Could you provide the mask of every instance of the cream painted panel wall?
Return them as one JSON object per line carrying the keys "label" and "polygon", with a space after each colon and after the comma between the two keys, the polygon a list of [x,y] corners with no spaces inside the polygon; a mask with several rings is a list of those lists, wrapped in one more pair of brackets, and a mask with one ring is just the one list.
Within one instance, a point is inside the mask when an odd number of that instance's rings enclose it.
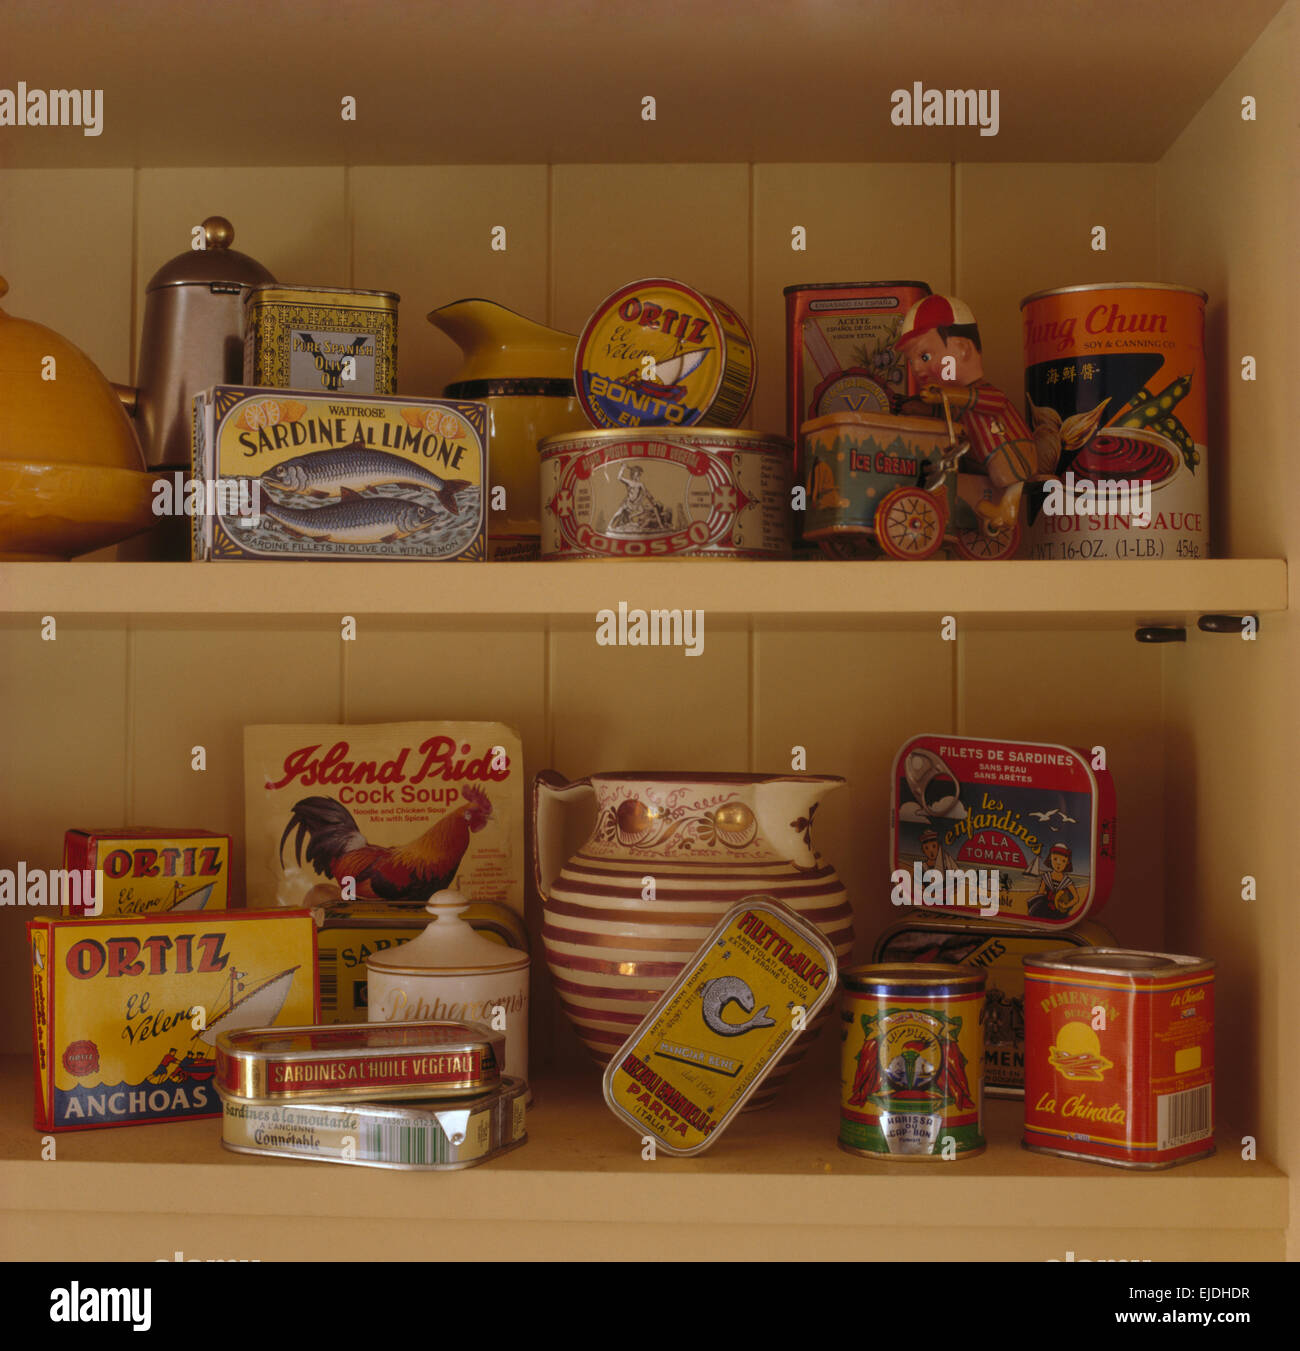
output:
{"label": "cream painted panel wall", "polygon": [[[955,184],[956,265],[953,290],[972,307],[980,326],[986,376],[1020,405],[1024,390],[1023,344],[1019,305],[1023,297],[1037,290],[1104,281],[1160,281],[1155,223],[1157,202],[1154,167],[1140,164],[983,164],[957,166]],[[1106,228],[1106,251],[1092,249],[1092,230],[1098,225]]]}
{"label": "cream painted panel wall", "polygon": [[[1286,1067],[1295,1061],[1294,987],[1300,956],[1295,907],[1300,881],[1289,792],[1300,735],[1295,673],[1300,667],[1300,625],[1293,572],[1300,557],[1300,462],[1296,458],[1293,337],[1298,306],[1295,241],[1300,235],[1296,187],[1298,109],[1293,57],[1300,37],[1300,6],[1291,0],[1206,104],[1159,165],[1161,262],[1210,291],[1207,327],[1211,451],[1221,468],[1212,478],[1216,545],[1244,555],[1287,555],[1292,565],[1291,604],[1285,616],[1268,619],[1254,644],[1232,636],[1190,634],[1185,660],[1171,667],[1166,692],[1170,827],[1172,888],[1192,898],[1171,932],[1184,949],[1213,956],[1219,964],[1219,1100],[1223,1116],[1257,1137],[1259,1150],[1292,1176],[1289,1257],[1300,1258],[1300,1135],[1300,1085]],[[1240,380],[1240,357],[1250,353],[1259,361],[1256,382]],[[1257,121],[1242,121],[1242,98],[1256,98]],[[1257,900],[1241,899],[1245,876],[1256,879]]]}
{"label": "cream painted panel wall", "polygon": [[[548,169],[544,166],[359,167],[348,172],[354,286],[399,292],[398,392],[406,395],[438,396],[460,366],[459,348],[425,319],[430,310],[467,297],[484,297],[542,323],[547,323],[548,229]],[[493,230],[500,225],[505,231],[505,249],[493,249]]]}
{"label": "cream painted panel wall", "polygon": [[133,202],[133,173],[128,169],[107,170],[0,170],[0,271],[11,288],[0,305],[7,313],[44,324],[81,348],[110,380],[126,384],[131,378]]}
{"label": "cream painted panel wall", "polygon": [[[784,288],[791,285],[830,281],[921,280],[942,293],[951,287],[951,168],[944,164],[761,164],[753,168],[753,285],[745,314],[756,343],[760,373],[759,388],[749,426],[785,433],[787,426],[786,391],[787,344]],[[806,248],[792,249],[793,227],[804,226]]]}

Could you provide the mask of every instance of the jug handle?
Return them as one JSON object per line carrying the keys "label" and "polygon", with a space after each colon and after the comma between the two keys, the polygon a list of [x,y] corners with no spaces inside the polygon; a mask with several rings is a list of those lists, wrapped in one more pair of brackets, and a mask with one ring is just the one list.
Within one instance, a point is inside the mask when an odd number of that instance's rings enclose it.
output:
{"label": "jug handle", "polygon": [[554,770],[545,770],[537,775],[534,784],[534,830],[533,853],[534,876],[539,894],[544,900],[549,898],[550,888],[563,865],[563,818],[558,806],[572,801],[584,794],[594,794],[594,788],[588,777],[570,782]]}
{"label": "jug handle", "polygon": [[139,414],[138,401],[139,392],[138,388],[124,385],[117,383],[113,383],[112,388],[128,416],[135,417]]}

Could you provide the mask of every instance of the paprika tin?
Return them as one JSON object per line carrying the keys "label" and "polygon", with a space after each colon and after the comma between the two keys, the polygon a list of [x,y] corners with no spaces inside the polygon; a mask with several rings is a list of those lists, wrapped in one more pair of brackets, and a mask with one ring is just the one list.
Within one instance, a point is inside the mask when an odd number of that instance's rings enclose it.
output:
{"label": "paprika tin", "polygon": [[983,1132],[983,1020],[985,972],[937,964],[884,963],[842,970],[842,1085],[839,1146],[847,1152],[867,1157],[907,1160],[970,1157],[986,1148]]}
{"label": "paprika tin", "polygon": [[468,1168],[497,1157],[526,1142],[525,1084],[520,1079],[504,1078],[491,1092],[467,1100],[428,1099],[410,1102],[248,1102],[221,1095],[223,1110],[222,1145],[230,1151],[403,1170],[446,1171]]}
{"label": "paprika tin", "polygon": [[541,555],[544,559],[564,561],[589,558],[669,558],[682,557],[789,559],[791,552],[789,513],[792,447],[787,439],[746,430],[701,428],[684,430],[610,430],[573,433],[544,440],[540,445],[542,497]]}
{"label": "paprika tin", "polygon": [[1027,513],[1030,556],[1043,559],[1136,558],[1146,559],[1207,557],[1209,551],[1206,382],[1204,340],[1206,293],[1193,288],[1153,283],[1113,283],[1064,287],[1031,295],[1021,301],[1025,352],[1026,417],[1038,447],[1040,471],[1059,476],[1029,487]]}
{"label": "paprika tin", "polygon": [[1063,930],[1101,909],[1109,894],[1115,865],[1115,792],[1110,773],[1094,766],[1086,753],[1068,746],[939,734],[912,737],[900,748],[893,765],[891,823],[893,865],[891,901],[897,906],[910,905],[987,921],[998,917],[1043,930]]}
{"label": "paprika tin", "polygon": [[248,1101],[337,1101],[356,1098],[370,1100],[476,1096],[497,1086],[505,1057],[505,1036],[479,1024],[448,1021],[375,1024],[367,1023],[243,1029],[218,1035],[215,1081],[224,1098]]}
{"label": "paprika tin", "polygon": [[701,425],[738,427],[752,400],[756,381],[756,360],[751,336],[741,316],[721,301],[674,280],[655,278],[632,282],[605,298],[591,315],[578,341],[575,359],[575,385],[578,398],[594,428]]}
{"label": "paprika tin", "polygon": [[262,284],[252,287],[245,296],[244,384],[350,396],[393,396],[396,390],[397,308],[400,297],[393,292]]}
{"label": "paprika tin", "polygon": [[987,978],[983,1025],[985,1093],[990,1097],[1018,1099],[1024,1097],[1024,957],[1058,949],[1064,944],[1086,947],[1114,946],[1114,938],[1100,923],[1084,920],[1064,931],[1037,931],[981,919],[921,918],[904,920],[886,929],[875,944],[874,962],[952,963],[982,969]]}
{"label": "paprika tin", "polygon": [[1214,1154],[1214,962],[1197,957],[1107,948],[1082,951],[1058,951],[1025,958],[1025,1121],[1023,1145],[1030,1150],[1133,1169],[1159,1169]]}

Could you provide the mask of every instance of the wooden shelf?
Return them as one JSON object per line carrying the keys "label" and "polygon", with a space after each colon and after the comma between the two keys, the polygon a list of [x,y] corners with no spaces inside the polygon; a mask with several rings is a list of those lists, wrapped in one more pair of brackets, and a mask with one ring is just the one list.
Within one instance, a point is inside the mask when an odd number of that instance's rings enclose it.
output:
{"label": "wooden shelf", "polygon": [[802,1065],[773,1109],[741,1117],[712,1149],[697,1158],[642,1160],[640,1140],[604,1107],[596,1072],[539,1086],[526,1145],[492,1163],[458,1173],[424,1174],[234,1154],[221,1148],[217,1120],[58,1134],[55,1162],[41,1161],[41,1136],[30,1127],[29,1065],[23,1056],[3,1060],[4,1107],[0,1122],[0,1186],[7,1210],[0,1257],[163,1259],[179,1249],[194,1257],[400,1259],[454,1251],[438,1245],[489,1235],[493,1258],[598,1257],[617,1225],[623,1256],[653,1256],[670,1232],[672,1256],[685,1259],[783,1257],[1064,1259],[1067,1250],[1086,1257],[1281,1258],[1287,1209],[1287,1179],[1270,1163],[1241,1161],[1239,1138],[1224,1130],[1216,1156],[1164,1172],[1135,1172],[1030,1153],[1019,1147],[1020,1103],[987,1102],[988,1151],[963,1161],[893,1165],[849,1156],[835,1145],[838,1085],[814,1064]]}
{"label": "wooden shelf", "polygon": [[1281,559],[1200,560],[1161,562],[834,562],[815,559],[790,563],[730,561],[450,564],[431,566],[403,563],[15,563],[0,565],[0,607],[11,622],[14,616],[174,617],[199,626],[297,616],[411,616],[465,619],[583,618],[624,601],[632,608],[702,608],[708,616],[782,616],[813,623],[833,619],[925,620],[949,613],[963,618],[1112,626],[1189,619],[1204,613],[1269,613],[1287,607],[1287,566]]}

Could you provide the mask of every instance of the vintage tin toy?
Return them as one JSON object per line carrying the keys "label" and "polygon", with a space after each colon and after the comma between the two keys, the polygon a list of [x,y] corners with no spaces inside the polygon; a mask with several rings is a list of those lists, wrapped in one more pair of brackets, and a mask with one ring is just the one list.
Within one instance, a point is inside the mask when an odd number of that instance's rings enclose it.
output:
{"label": "vintage tin toy", "polygon": [[945,918],[905,919],[885,930],[877,941],[872,961],[895,964],[904,962],[961,964],[983,970],[987,976],[983,1023],[985,1092],[989,1097],[1018,1098],[1024,1097],[1024,982],[1023,957],[1060,949],[1062,945],[1113,947],[1114,937],[1100,924],[1086,919],[1066,930],[1037,931],[992,920]]}
{"label": "vintage tin toy", "polygon": [[[102,875],[104,892],[99,898],[98,917],[227,909],[229,887],[230,837],[201,829],[170,829],[151,827],[125,827],[116,829],[72,828],[65,833],[63,869]],[[65,904],[62,911],[65,917],[89,914],[87,904]]]}
{"label": "vintage tin toy", "polygon": [[552,437],[540,443],[542,496],[542,556],[546,559],[713,557],[786,559],[790,557],[791,443],[784,438],[743,430],[697,428],[688,430],[596,431]]}
{"label": "vintage tin toy", "polygon": [[839,1144],[844,1151],[870,1158],[915,1160],[968,1158],[983,1151],[983,1054],[982,1021],[985,975],[981,970],[921,963],[868,965],[842,971],[842,1087]]}
{"label": "vintage tin toy", "polygon": [[596,307],[577,342],[574,385],[580,402],[594,428],[707,425],[725,427],[739,426],[751,402],[756,382],[756,361],[751,335],[740,316],[721,301],[670,279],[656,278],[632,282],[613,293]]}
{"label": "vintage tin toy", "polygon": [[1085,752],[1061,745],[930,734],[912,737],[900,749],[893,762],[891,819],[894,901],[972,918],[1007,920],[1045,930],[1067,928],[1102,908],[1110,892],[1116,857],[1116,814],[1114,784],[1108,770],[1094,768]]}
{"label": "vintage tin toy", "polygon": [[603,1078],[604,1097],[611,1110],[640,1135],[649,1135],[669,1154],[688,1156],[704,1151],[726,1128],[789,1046],[830,997],[835,983],[836,953],[819,931],[771,898],[752,897],[724,916],[679,977],[609,1062]]}
{"label": "vintage tin toy", "polygon": [[1040,468],[1059,476],[1030,490],[1026,532],[1031,557],[1056,559],[1208,557],[1209,545],[1205,323],[1206,293],[1193,288],[1153,283],[1112,283],[1065,287],[1033,294],[1021,302],[1024,333],[1026,409],[1038,447]]}
{"label": "vintage tin toy", "polygon": [[1007,528],[988,532],[977,513],[978,504],[991,502],[995,491],[986,475],[960,471],[966,451],[945,422],[923,417],[856,412],[830,414],[803,424],[800,434],[806,503],[803,536],[834,558],[878,557],[880,552],[891,558],[916,561],[931,557],[946,545],[960,559],[998,559],[1013,556],[1020,542],[1019,520]]}
{"label": "vintage tin toy", "polygon": [[1026,1069],[1024,1146],[1031,1150],[1133,1169],[1160,1169],[1214,1154],[1214,962],[1203,958],[1109,948],[1079,951],[1063,950],[1025,958]]}
{"label": "vintage tin toy", "polygon": [[269,392],[247,387],[217,386],[196,397],[194,413],[194,483],[199,508],[193,511],[192,552],[196,560],[270,558],[480,560],[486,553],[487,417],[482,403]]}
{"label": "vintage tin toy", "polygon": [[244,299],[244,384],[348,396],[393,396],[396,391],[397,308],[400,297],[393,292],[282,285],[273,281],[250,287]]}
{"label": "vintage tin toy", "polygon": [[27,926],[32,958],[37,1128],[65,1130],[209,1117],[221,1114],[214,1084],[216,1039],[223,1031],[274,1024],[298,1025],[317,1022],[314,923],[307,911],[252,912],[230,911],[199,915],[154,914],[136,918],[31,921]]}
{"label": "vintage tin toy", "polygon": [[477,1098],[455,1101],[436,1099],[400,1103],[376,1102],[323,1103],[245,1102],[223,1096],[222,1146],[235,1152],[405,1170],[450,1171],[485,1163],[526,1142],[525,1086],[521,1081],[505,1077],[494,1090]]}
{"label": "vintage tin toy", "polygon": [[444,1021],[435,1022],[256,1028],[218,1034],[215,1081],[225,1100],[278,1101],[407,1100],[426,1097],[474,1097],[494,1088],[501,1077],[505,1038],[480,1024]]}

